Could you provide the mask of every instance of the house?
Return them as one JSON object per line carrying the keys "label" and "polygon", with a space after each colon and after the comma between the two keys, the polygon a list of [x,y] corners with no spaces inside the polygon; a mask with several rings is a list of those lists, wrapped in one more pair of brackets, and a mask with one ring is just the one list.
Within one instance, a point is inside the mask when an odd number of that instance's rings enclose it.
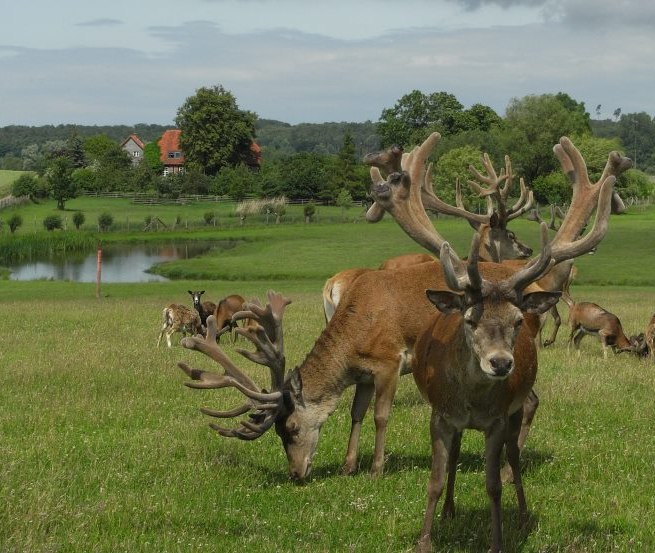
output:
{"label": "house", "polygon": [[130,155],[133,165],[137,165],[143,158],[145,145],[136,134],[131,134],[128,138],[121,143],[120,147]]}
{"label": "house", "polygon": [[179,129],[171,129],[164,132],[158,143],[160,151],[160,160],[164,167],[164,175],[184,173],[184,158],[179,143],[181,132]]}

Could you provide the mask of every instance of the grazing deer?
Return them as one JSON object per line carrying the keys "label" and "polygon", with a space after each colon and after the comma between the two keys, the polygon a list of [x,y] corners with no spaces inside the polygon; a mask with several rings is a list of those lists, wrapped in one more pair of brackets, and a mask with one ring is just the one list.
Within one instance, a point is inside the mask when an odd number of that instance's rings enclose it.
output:
{"label": "grazing deer", "polygon": [[[408,371],[416,340],[434,315],[434,307],[425,297],[426,288],[445,289],[446,283],[441,263],[435,262],[418,264],[395,270],[372,270],[362,273],[339,303],[333,316],[302,363],[287,374],[277,365],[277,372],[272,373],[271,391],[276,397],[256,395],[264,392],[232,364],[225,373],[240,383],[240,391],[249,397],[248,404],[238,409],[222,412],[203,410],[208,415],[221,418],[237,417],[250,412],[250,416],[232,430],[213,425],[222,435],[250,440],[256,439],[274,425],[285,449],[291,478],[301,481],[309,476],[322,427],[346,389],[353,384],[356,388],[351,409],[351,432],[343,468],[343,473],[351,473],[357,468],[357,451],[363,418],[374,395],[375,444],[371,473],[381,474],[384,464],[384,444],[387,422],[400,374]],[[187,384],[195,388],[219,388],[233,382],[211,372],[194,370],[185,365],[185,371],[193,380]],[[196,338],[183,340],[183,346],[204,352],[225,367],[224,353],[213,344],[209,332],[206,340]],[[406,165],[413,182],[422,183],[421,168],[435,140],[418,149]],[[283,356],[281,341],[276,348],[262,343],[256,353],[248,354],[250,359],[271,364]],[[569,216],[581,217],[580,226],[570,225],[576,237],[587,216],[583,208],[599,194],[598,185],[589,185],[580,192],[586,195],[581,211],[572,210]],[[503,276],[518,269],[500,264],[480,262],[479,271],[484,279],[492,281],[499,270]],[[601,225],[575,244],[581,252],[589,243],[596,244],[604,231]],[[257,329],[237,329],[238,334],[253,336]],[[379,195],[371,209],[385,211]],[[584,162],[571,144],[575,153],[577,172]],[[236,313],[233,320],[249,317],[248,313]],[[273,303],[285,303],[269,299],[272,314],[277,312]],[[274,320],[282,319],[279,315],[272,315]]]}
{"label": "grazing deer", "polygon": [[[233,315],[242,310],[242,307],[245,302],[244,298],[236,293],[232,295],[229,295],[219,301],[214,312],[214,314],[219,331],[219,339],[222,334],[221,330],[232,331],[237,328],[237,322],[233,320]],[[243,324],[247,325],[251,324],[250,320],[245,320]],[[235,340],[237,335],[236,333],[232,333],[233,342]]]}
{"label": "grazing deer", "polygon": [[654,312],[644,332],[644,337],[648,352],[651,360],[655,360],[655,314]]}
{"label": "grazing deer", "polygon": [[202,326],[199,315],[194,311],[181,304],[170,304],[162,310],[162,326],[157,343],[158,348],[162,338],[165,334],[168,347],[172,347],[171,340],[171,336],[176,332],[181,332],[184,336],[188,333],[202,333]]}
{"label": "grazing deer", "polygon": [[193,305],[200,317],[202,326],[206,328],[206,322],[207,318],[215,312],[216,308],[216,304],[210,301],[201,302],[201,297],[205,292],[204,290],[200,291],[194,291],[188,290],[188,293],[192,296]]}
{"label": "grazing deer", "polygon": [[569,308],[569,323],[571,327],[571,331],[568,342],[568,348],[572,342],[579,355],[580,351],[579,347],[582,339],[586,335],[598,336],[602,346],[604,359],[607,359],[608,347],[617,352],[635,351],[635,343],[626,336],[618,317],[595,303],[587,302],[575,302],[569,294],[564,294],[563,298]]}
{"label": "grazing deer", "polygon": [[[540,255],[520,268],[507,264],[498,264],[494,273],[487,273],[479,259],[481,231],[474,237],[468,262],[461,260],[431,224],[424,209],[421,194],[430,192],[425,176],[416,167],[416,171],[392,173],[385,181],[376,170],[371,172],[375,184],[371,192],[378,209],[387,210],[408,235],[440,259],[446,286],[427,290],[427,296],[439,311],[417,341],[412,366],[414,378],[421,393],[431,404],[432,467],[428,488],[428,501],[417,549],[421,552],[431,550],[431,531],[436,505],[442,492],[447,470],[448,480],[443,514],[451,517],[454,512],[454,485],[462,432],[468,427],[485,432],[486,485],[491,504],[492,526],[492,552],[500,552],[502,542],[500,457],[504,446],[514,478],[521,519],[527,519],[527,507],[521,479],[519,459],[519,437],[522,430],[523,406],[532,389],[537,374],[537,358],[534,337],[538,325],[534,318],[558,302],[560,291],[532,291],[529,286],[550,270],[551,266],[584,254],[597,245],[606,232],[615,177],[607,174],[599,184],[597,216],[592,231],[576,241],[585,220],[583,208],[571,215],[571,209],[561,228],[568,229],[569,237],[559,233],[549,245],[547,238],[547,225],[541,224],[542,246]],[[567,140],[562,139],[555,149],[564,166],[575,168],[575,185],[587,177],[583,159]],[[583,193],[580,186],[574,186],[574,195]]]}

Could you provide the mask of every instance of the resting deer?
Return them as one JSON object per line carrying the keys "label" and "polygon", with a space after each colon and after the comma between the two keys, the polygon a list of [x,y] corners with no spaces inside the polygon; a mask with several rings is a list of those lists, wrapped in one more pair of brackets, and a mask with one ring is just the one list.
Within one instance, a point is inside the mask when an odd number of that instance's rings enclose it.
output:
{"label": "resting deer", "polygon": [[[393,270],[369,270],[360,275],[338,305],[333,316],[302,363],[287,374],[273,374],[271,390],[281,392],[280,401],[250,400],[249,407],[257,419],[267,413],[274,418],[276,430],[286,450],[290,476],[298,481],[309,477],[322,426],[334,409],[346,388],[355,384],[355,395],[351,409],[352,426],[343,468],[343,473],[351,473],[357,468],[357,451],[363,418],[374,395],[375,444],[371,473],[381,474],[384,464],[384,447],[387,422],[400,374],[408,371],[416,340],[434,315],[434,308],[425,296],[426,288],[440,289],[446,286],[441,264],[435,261]],[[253,440],[264,434],[272,425],[262,425],[247,418],[234,430],[221,430],[222,435]],[[421,182],[424,162],[436,141],[432,139],[416,151],[405,165],[414,182]],[[583,210],[598,196],[598,185],[589,185],[576,193],[585,195],[581,210],[571,210],[569,216],[585,221],[589,214]],[[212,359],[223,358],[216,351],[209,338],[204,341],[195,338],[182,341],[186,347],[211,353]],[[188,384],[195,387],[212,387],[216,374],[188,369],[187,373],[195,380]],[[508,268],[495,263],[480,263],[480,272],[484,278],[491,279],[497,267]],[[565,142],[575,158],[577,181],[582,179],[581,156],[569,142]],[[220,413],[204,410],[209,414],[226,418],[245,414],[249,410],[244,408]],[[260,361],[271,355],[279,357],[282,351],[255,354]],[[241,391],[247,395],[261,389],[253,384],[243,384],[249,391]],[[229,371],[243,381],[248,377],[232,366]],[[384,213],[385,208],[377,199],[371,209]],[[576,236],[582,225],[570,225]],[[592,235],[596,243],[600,239],[597,233]],[[239,334],[252,331],[240,329]],[[580,240],[580,246],[589,242]]]}
{"label": "resting deer", "polygon": [[618,317],[595,303],[587,302],[575,302],[569,294],[564,294],[562,297],[569,307],[569,323],[571,327],[571,331],[568,342],[568,348],[572,342],[579,355],[580,353],[579,345],[585,335],[598,336],[602,346],[604,359],[607,359],[607,354],[609,347],[616,352],[635,351],[635,344],[625,335],[620,321]]}
{"label": "resting deer", "polygon": [[165,334],[168,347],[172,347],[171,336],[176,332],[180,332],[184,336],[188,333],[198,333],[202,334],[202,327],[199,314],[183,305],[177,304],[170,304],[162,310],[162,326],[157,343],[158,348],[162,338]]}
{"label": "resting deer", "polygon": [[[507,264],[486,264],[479,262],[480,232],[474,237],[468,261],[462,261],[430,223],[421,200],[428,182],[419,171],[393,173],[385,180],[372,170],[374,184],[372,195],[379,207],[389,212],[408,235],[440,259],[446,284],[426,292],[439,311],[417,340],[412,366],[414,378],[422,394],[431,404],[432,467],[428,490],[428,501],[417,550],[422,552],[431,550],[431,531],[436,504],[442,492],[448,469],[448,481],[443,513],[446,517],[454,514],[454,485],[462,431],[468,427],[485,432],[486,486],[491,503],[492,525],[492,552],[500,552],[502,542],[500,457],[504,446],[514,479],[521,518],[527,518],[527,506],[522,485],[519,460],[519,436],[522,430],[523,406],[532,389],[537,374],[537,356],[534,339],[538,323],[536,317],[558,301],[560,292],[530,290],[529,286],[550,270],[551,266],[587,253],[598,244],[606,232],[615,177],[607,175],[599,185],[597,214],[592,232],[577,240],[581,227],[581,218],[567,217],[561,227],[570,229],[570,240],[559,233],[551,244],[547,243],[547,225],[541,224],[542,246],[540,255],[520,268]],[[575,167],[578,185],[582,175],[581,155],[560,141],[562,165]],[[574,195],[580,193],[580,187],[574,186]]]}
{"label": "resting deer", "polygon": [[193,306],[198,313],[201,319],[202,326],[206,328],[206,322],[207,318],[215,312],[216,308],[216,304],[210,301],[201,302],[201,297],[205,292],[204,290],[200,291],[194,291],[188,290],[188,293],[192,296]]}

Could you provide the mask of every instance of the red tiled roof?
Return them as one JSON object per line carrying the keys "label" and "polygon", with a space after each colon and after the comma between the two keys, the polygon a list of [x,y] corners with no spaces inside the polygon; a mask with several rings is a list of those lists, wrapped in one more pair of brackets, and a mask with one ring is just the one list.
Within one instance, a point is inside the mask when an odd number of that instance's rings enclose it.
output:
{"label": "red tiled roof", "polygon": [[145,146],[142,140],[135,134],[130,134],[129,137],[122,142],[121,147],[125,145],[130,139],[134,141],[136,144],[138,146],[143,150]]}
{"label": "red tiled roof", "polygon": [[172,158],[168,157],[170,152],[181,152],[179,141],[181,130],[177,129],[171,129],[165,131],[158,142],[161,154],[160,155],[160,161],[166,165],[184,165],[184,157]]}

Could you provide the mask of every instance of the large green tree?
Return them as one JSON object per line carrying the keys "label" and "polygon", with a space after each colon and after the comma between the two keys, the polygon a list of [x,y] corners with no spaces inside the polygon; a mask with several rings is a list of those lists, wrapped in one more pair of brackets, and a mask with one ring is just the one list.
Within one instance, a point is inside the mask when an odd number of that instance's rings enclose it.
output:
{"label": "large green tree", "polygon": [[175,121],[178,128],[182,130],[180,142],[186,161],[190,166],[195,166],[208,175],[215,175],[225,166],[236,166],[250,157],[250,147],[255,135],[255,122],[257,117],[255,113],[239,109],[234,95],[219,85],[210,88],[204,87],[198,89],[194,95],[188,98],[178,110]]}
{"label": "large green tree", "polygon": [[52,195],[57,201],[57,208],[63,210],[65,207],[65,202],[77,196],[77,191],[76,186],[72,176],[73,169],[70,158],[63,156],[52,159],[46,171],[46,178],[50,186]]}
{"label": "large green tree", "polygon": [[553,155],[552,148],[562,136],[591,134],[589,114],[584,110],[584,103],[577,102],[564,93],[557,94],[531,95],[511,100],[506,111],[505,124],[501,136],[504,151],[510,153],[515,172],[524,176],[530,182],[540,175],[545,175],[559,168],[557,158]]}
{"label": "large green tree", "polygon": [[476,104],[467,111],[454,95],[443,91],[425,94],[416,89],[399,99],[393,107],[383,110],[377,127],[383,146],[397,144],[406,148],[420,143],[431,133],[437,131],[444,137],[451,136],[464,131],[478,129],[486,131],[500,122],[500,117],[490,108],[481,104]]}

